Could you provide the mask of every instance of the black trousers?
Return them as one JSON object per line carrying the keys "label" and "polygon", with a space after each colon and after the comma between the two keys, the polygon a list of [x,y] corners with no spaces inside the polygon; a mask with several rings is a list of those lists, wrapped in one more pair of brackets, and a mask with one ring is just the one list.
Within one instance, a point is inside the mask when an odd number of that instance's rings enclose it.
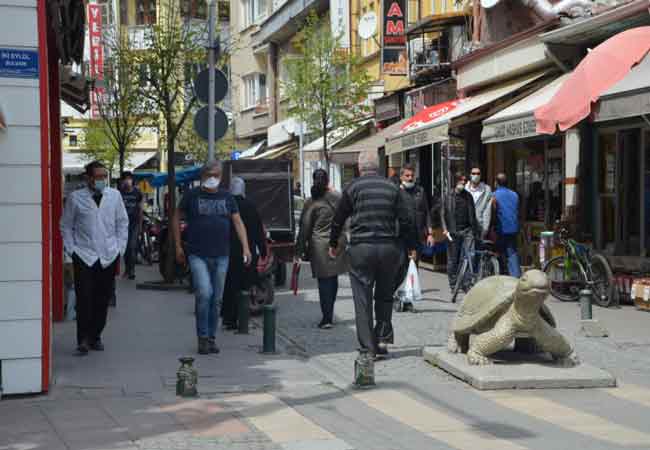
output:
{"label": "black trousers", "polygon": [[238,317],[238,304],[241,294],[241,292],[244,288],[244,272],[245,268],[242,262],[242,258],[234,258],[230,257],[229,265],[224,288],[221,315],[224,324],[236,325]]}
{"label": "black trousers", "polygon": [[[351,284],[354,298],[357,335],[361,347],[376,353],[378,341],[393,343],[392,314],[393,297],[395,280],[397,276],[400,249],[397,242],[380,242],[372,244],[356,244],[351,246],[349,250]],[[376,325],[373,320],[373,298]]]}
{"label": "black trousers", "polygon": [[129,225],[127,246],[126,251],[124,256],[125,270],[126,275],[135,275],[135,265],[137,260],[138,234],[138,228],[137,223]]}
{"label": "black trousers", "polygon": [[320,304],[324,323],[333,323],[333,312],[338,290],[338,276],[332,276],[334,277],[322,278],[318,278],[318,285]]}
{"label": "black trousers", "polygon": [[464,245],[471,249],[474,239],[473,234],[471,229],[466,229],[452,235],[452,241],[448,241],[447,254],[447,270],[450,287],[453,292],[454,286],[455,288],[461,258],[463,245]]}
{"label": "black trousers", "polygon": [[113,288],[117,259],[107,267],[103,268],[98,260],[92,267],[87,266],[75,253],[73,257],[74,268],[77,322],[77,341],[79,345],[84,341],[92,343],[100,339],[106,324],[109,301],[113,293]]}

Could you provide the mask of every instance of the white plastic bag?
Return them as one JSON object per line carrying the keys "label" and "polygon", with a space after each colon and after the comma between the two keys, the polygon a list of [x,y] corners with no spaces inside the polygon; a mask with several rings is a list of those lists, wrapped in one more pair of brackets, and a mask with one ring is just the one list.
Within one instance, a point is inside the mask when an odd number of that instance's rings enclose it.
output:
{"label": "white plastic bag", "polygon": [[422,300],[422,294],[418,271],[415,261],[411,259],[405,279],[398,289],[397,296],[400,301],[404,303],[413,303]]}

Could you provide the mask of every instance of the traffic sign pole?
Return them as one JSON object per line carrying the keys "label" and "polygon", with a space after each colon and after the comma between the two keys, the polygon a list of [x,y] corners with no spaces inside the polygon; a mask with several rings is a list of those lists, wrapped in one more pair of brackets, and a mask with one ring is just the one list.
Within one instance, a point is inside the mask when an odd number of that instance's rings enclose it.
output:
{"label": "traffic sign pole", "polygon": [[208,162],[213,162],[215,159],[215,62],[215,32],[216,6],[216,0],[211,0],[209,7],[209,19],[208,38],[209,42],[208,57],[209,82],[208,115]]}

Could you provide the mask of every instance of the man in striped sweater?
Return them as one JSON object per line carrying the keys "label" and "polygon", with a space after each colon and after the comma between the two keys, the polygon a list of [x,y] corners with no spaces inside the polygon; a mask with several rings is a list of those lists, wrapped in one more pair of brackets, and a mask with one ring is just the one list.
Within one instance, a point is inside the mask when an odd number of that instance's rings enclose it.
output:
{"label": "man in striped sweater", "polygon": [[[387,344],[393,343],[393,331],[391,321],[394,283],[399,267],[400,252],[399,241],[400,237],[406,242],[409,250],[415,250],[416,244],[415,225],[410,221],[408,212],[402,203],[399,188],[387,179],[378,175],[378,162],[376,152],[362,152],[359,158],[359,169],[361,177],[352,182],[344,192],[338,206],[333,220],[330,241],[330,256],[335,257],[341,250],[337,247],[346,219],[350,219],[350,245],[348,253],[351,268],[350,276],[354,299],[357,334],[361,347],[367,349],[373,355],[387,355]],[[375,302],[374,307],[376,324],[373,320],[373,297]]]}

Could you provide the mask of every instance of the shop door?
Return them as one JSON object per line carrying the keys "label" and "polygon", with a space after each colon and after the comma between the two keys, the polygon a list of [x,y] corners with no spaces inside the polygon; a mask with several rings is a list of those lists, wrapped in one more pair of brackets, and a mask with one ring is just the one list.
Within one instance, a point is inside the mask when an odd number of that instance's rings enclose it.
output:
{"label": "shop door", "polygon": [[642,185],[640,177],[640,130],[624,130],[617,133],[605,133],[600,136],[601,145],[599,183],[600,209],[601,247],[606,253],[621,256],[639,256],[641,251],[641,193]]}

